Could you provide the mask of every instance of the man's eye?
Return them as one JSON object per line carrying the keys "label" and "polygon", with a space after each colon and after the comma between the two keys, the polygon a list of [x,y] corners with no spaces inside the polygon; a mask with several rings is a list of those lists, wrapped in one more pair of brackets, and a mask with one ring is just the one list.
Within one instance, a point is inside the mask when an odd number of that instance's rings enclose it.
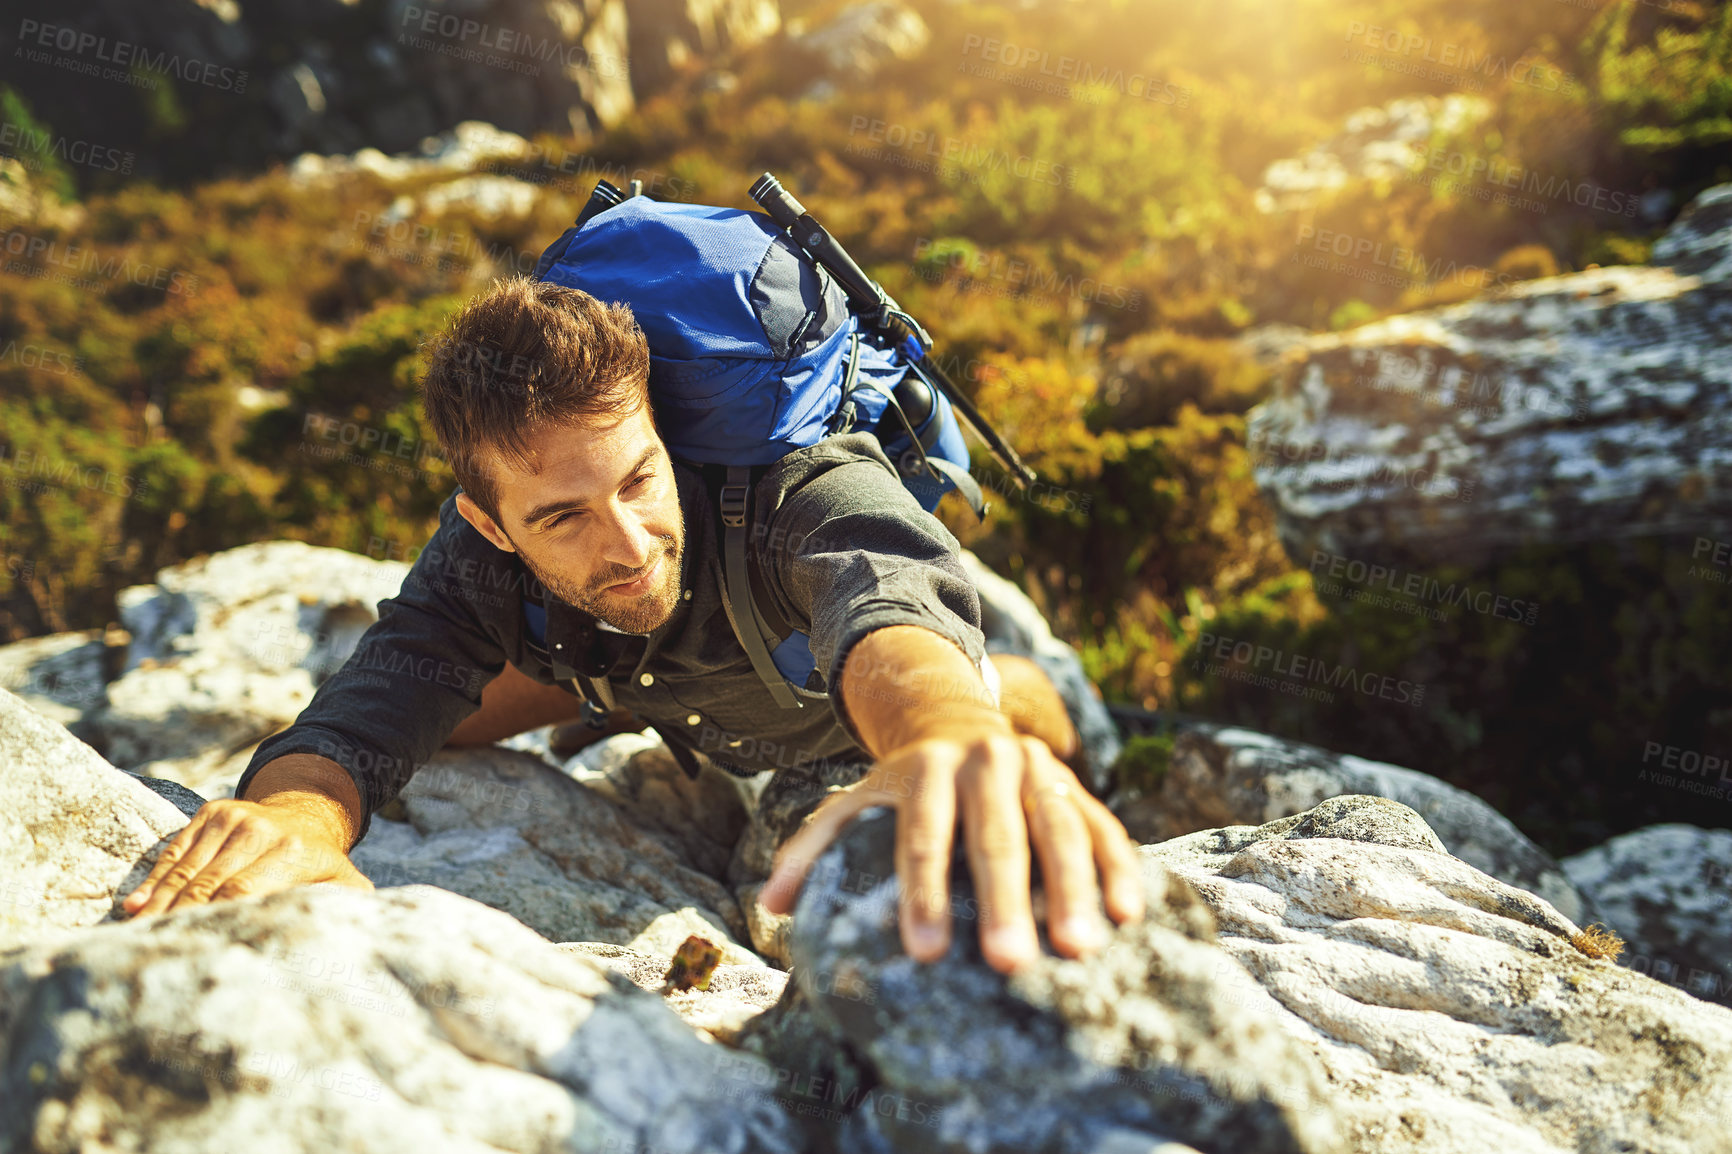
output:
{"label": "man's eye", "polygon": [[548,530],[556,528],[570,518],[574,518],[577,514],[570,512],[565,512],[554,517],[545,524],[544,528]]}
{"label": "man's eye", "polygon": [[635,478],[627,487],[627,491],[640,489],[644,485],[655,475],[652,473],[644,473]]}

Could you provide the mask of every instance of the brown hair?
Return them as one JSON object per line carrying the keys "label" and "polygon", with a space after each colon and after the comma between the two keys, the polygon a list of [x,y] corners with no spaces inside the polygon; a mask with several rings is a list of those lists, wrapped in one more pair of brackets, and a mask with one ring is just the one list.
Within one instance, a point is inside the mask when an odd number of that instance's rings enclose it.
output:
{"label": "brown hair", "polygon": [[498,522],[497,489],[487,463],[491,450],[516,469],[533,472],[537,466],[527,448],[528,438],[548,425],[593,426],[630,413],[647,400],[649,358],[646,339],[626,304],[606,304],[580,290],[520,277],[496,281],[489,292],[467,304],[427,346],[429,366],[422,389],[425,412],[460,484],[475,503]]}

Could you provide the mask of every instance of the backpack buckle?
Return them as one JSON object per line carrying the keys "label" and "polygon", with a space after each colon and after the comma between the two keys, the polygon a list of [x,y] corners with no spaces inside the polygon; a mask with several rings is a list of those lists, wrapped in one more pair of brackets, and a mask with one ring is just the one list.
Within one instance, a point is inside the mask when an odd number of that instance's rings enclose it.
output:
{"label": "backpack buckle", "polygon": [[747,484],[731,483],[722,485],[720,492],[720,506],[723,524],[727,527],[745,527],[746,521],[747,494],[750,488]]}

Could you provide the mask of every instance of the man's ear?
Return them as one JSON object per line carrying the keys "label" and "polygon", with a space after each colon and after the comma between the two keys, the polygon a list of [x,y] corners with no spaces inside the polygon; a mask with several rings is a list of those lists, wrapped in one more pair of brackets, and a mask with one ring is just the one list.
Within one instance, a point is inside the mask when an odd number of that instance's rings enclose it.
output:
{"label": "man's ear", "polygon": [[515,547],[491,517],[484,511],[465,493],[459,492],[456,497],[456,507],[462,517],[497,548],[507,552],[516,552]]}

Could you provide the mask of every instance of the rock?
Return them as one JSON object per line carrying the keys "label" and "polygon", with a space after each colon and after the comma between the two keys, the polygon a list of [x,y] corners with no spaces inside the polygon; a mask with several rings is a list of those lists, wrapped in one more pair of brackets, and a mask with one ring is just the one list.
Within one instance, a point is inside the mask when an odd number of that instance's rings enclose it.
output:
{"label": "rock", "polygon": [[318,184],[364,172],[390,184],[446,174],[457,176],[493,163],[519,160],[531,151],[531,141],[515,133],[505,132],[484,121],[461,121],[452,130],[422,139],[419,154],[388,156],[375,147],[362,148],[351,155],[307,153],[298,156],[288,168],[290,179],[297,184]]}
{"label": "rock", "polygon": [[642,989],[663,996],[664,1003],[691,1027],[721,1043],[732,1042],[749,1021],[775,1004],[784,992],[788,974],[763,965],[719,965],[711,975],[707,989],[693,988],[662,993],[672,955],[650,954],[601,943],[563,943],[557,948],[570,954],[592,958]]}
{"label": "rock", "polygon": [[774,35],[781,28],[781,14],[776,0],[631,0],[629,36],[634,82],[640,92],[657,91],[687,67],[758,43]]}
{"label": "rock", "polygon": [[[483,121],[520,136],[555,133],[582,149],[595,133],[618,124],[672,76],[672,61],[700,66],[711,58],[756,44],[777,31],[780,10],[774,0],[397,0],[362,5],[349,0],[312,0],[289,7],[218,0],[164,0],[146,12],[122,0],[97,0],[81,8],[75,30],[101,39],[70,51],[54,42],[54,24],[44,24],[47,36],[20,36],[20,51],[39,51],[47,60],[20,59],[7,78],[34,108],[56,108],[55,130],[74,138],[126,141],[153,138],[148,105],[129,84],[91,85],[77,68],[54,68],[56,49],[68,63],[97,65],[101,44],[128,44],[141,68],[184,88],[185,130],[158,148],[139,153],[137,175],[162,181],[212,173],[217,160],[244,171],[302,154],[402,153],[464,121]],[[12,200],[33,211],[38,198],[0,194],[0,207]],[[648,64],[662,62],[634,77],[633,63]]]}
{"label": "rock", "polygon": [[1681,532],[1714,536],[1732,529],[1732,358],[1704,355],[1732,324],[1732,184],[1703,192],[1653,249],[1654,266],[1602,268],[1515,283],[1459,305],[1396,316],[1340,334],[1315,337],[1283,364],[1273,398],[1252,413],[1249,438],[1258,483],[1275,510],[1287,552],[1307,565],[1319,553],[1372,562],[1475,564],[1522,546],[1591,542]]}
{"label": "rock", "polygon": [[1728,943],[1732,943],[1732,830],[1711,830],[1683,824],[1664,824],[1633,831],[1562,861],[1561,866],[1574,885],[1597,905],[1609,927],[1626,940],[1631,952],[1624,965],[1720,1005],[1732,1005],[1732,965],[1727,956]]}
{"label": "rock", "polygon": [[1279,160],[1269,165],[1254,199],[1259,211],[1270,213],[1308,209],[1354,183],[1390,184],[1425,170],[1428,151],[1439,136],[1455,136],[1487,119],[1494,109],[1491,101],[1481,96],[1453,93],[1442,97],[1418,96],[1398,98],[1380,106],[1362,108],[1349,116],[1340,131],[1299,157]]}
{"label": "rock", "polygon": [[1141,850],[1146,863],[1163,865],[1193,885],[1216,918],[1219,946],[1250,976],[1230,983],[1228,997],[1270,1008],[1272,1022],[1318,1054],[1355,1150],[1445,1154],[1493,1149],[1537,1152],[1627,1149],[1671,1152],[1732,1150],[1732,1138],[1714,1125],[1732,1092],[1732,1014],[1583,952],[1573,925],[1545,903],[1430,847],[1418,815],[1386,799],[1341,796],[1305,814],[1257,828],[1207,831]]}
{"label": "rock", "polygon": [[715,853],[634,816],[632,812],[529,755],[491,747],[441,751],[413,777],[400,795],[408,822],[374,819],[367,836],[351,851],[354,864],[379,887],[431,883],[505,911],[554,942],[605,942],[655,954],[671,954],[688,935],[699,934],[723,947],[725,963],[761,965],[761,960],[739,944],[748,929],[734,898],[720,877],[704,872],[700,860],[717,861]]}
{"label": "rock", "polygon": [[[753,1088],[763,1077],[718,1077],[718,1047],[702,1042],[663,1005],[591,960],[555,948],[502,913],[428,886],[368,893],[322,885],[83,931],[76,939],[14,952],[0,961],[0,1043],[12,1058],[0,1072],[0,1148],[54,1152],[95,1149],[445,1151],[729,1151],[792,1154],[801,1149],[795,1125]],[[728,1054],[726,1070],[755,1072],[762,1064],[748,1055]]]}
{"label": "rock", "polygon": [[[900,950],[893,860],[894,816],[881,808],[858,818],[815,866],[794,914],[793,976],[817,1030],[864,1064],[863,1085],[823,1070],[800,1070],[809,1055],[770,1051],[769,1059],[799,1080],[838,1087],[842,1149],[911,1152],[983,1150],[1089,1151],[1113,1134],[1141,1136],[1144,1150],[1165,1139],[1236,1151],[1319,1151],[1339,1148],[1322,1067],[1303,1045],[1272,1027],[1261,1007],[1220,997],[1229,986],[1221,974],[1238,968],[1211,944],[1212,921],[1190,887],[1158,867],[1146,871],[1149,916],[1118,931],[1108,949],[1082,961],[1044,960],[1010,981],[988,968],[978,954],[975,894],[964,867],[953,872],[951,909],[959,912],[949,954],[931,966],[912,962]],[[791,1090],[778,1098],[792,1110],[801,1096]]]}
{"label": "rock", "polygon": [[1499,880],[1540,895],[1572,921],[1584,925],[1600,916],[1577,889],[1559,864],[1484,800],[1427,774],[1240,729],[1196,725],[1177,737],[1170,764],[1156,789],[1114,797],[1114,809],[1138,842],[1159,842],[1213,827],[1259,825],[1311,809],[1327,798],[1350,793],[1392,798],[1422,815],[1445,851]]}
{"label": "rock", "polygon": [[[1151,1149],[1162,1137],[1205,1150],[1456,1154],[1494,1149],[1553,1153],[1568,1150],[1731,1151],[1732,1139],[1711,1124],[1732,1092],[1732,1014],[1610,963],[1594,940],[1545,902],[1451,857],[1417,813],[1383,797],[1343,796],[1266,825],[1209,830],[1141,850],[1150,916],[1116,930],[1107,948],[1084,960],[1045,959],[1007,980],[979,960],[972,921],[959,917],[949,954],[931,967],[912,964],[898,946],[890,811],[867,813],[821,859],[796,912],[792,992],[743,1039],[789,1076],[832,1087],[844,1150],[906,1151]],[[972,912],[973,891],[960,860],[952,867],[953,911]]]}
{"label": "rock", "polygon": [[794,37],[794,45],[818,56],[832,76],[843,81],[858,83],[869,80],[889,62],[914,59],[928,46],[931,34],[925,22],[914,9],[894,0],[874,0],[848,7],[819,27]]}
{"label": "rock", "polygon": [[149,873],[158,846],[187,823],[183,812],[132,777],[114,770],[90,747],[10,693],[0,689],[0,894],[0,951],[42,936],[93,925],[114,915],[116,891],[129,891]]}
{"label": "rock", "polygon": [[961,550],[961,563],[980,595],[983,629],[988,653],[1009,653],[1033,659],[1054,683],[1079,734],[1087,757],[1087,781],[1097,793],[1106,791],[1108,772],[1122,749],[1116,726],[1082,667],[1080,657],[1070,645],[1056,638],[1042,614],[1023,590],[988,567],[972,551]]}
{"label": "rock", "polygon": [[181,783],[208,797],[229,796],[257,741],[292,722],[310,700],[315,688],[347,659],[363,631],[377,619],[377,602],[397,594],[408,568],[403,563],[374,561],[345,551],[279,541],[244,546],[161,570],[155,585],[127,588],[118,595],[119,614],[132,636],[124,673],[106,687],[106,699],[82,718],[81,732],[117,766]]}
{"label": "rock", "polygon": [[102,631],[60,633],[32,638],[0,647],[0,686],[24,699],[33,708],[57,722],[71,727],[104,700],[109,649],[102,640]]}

